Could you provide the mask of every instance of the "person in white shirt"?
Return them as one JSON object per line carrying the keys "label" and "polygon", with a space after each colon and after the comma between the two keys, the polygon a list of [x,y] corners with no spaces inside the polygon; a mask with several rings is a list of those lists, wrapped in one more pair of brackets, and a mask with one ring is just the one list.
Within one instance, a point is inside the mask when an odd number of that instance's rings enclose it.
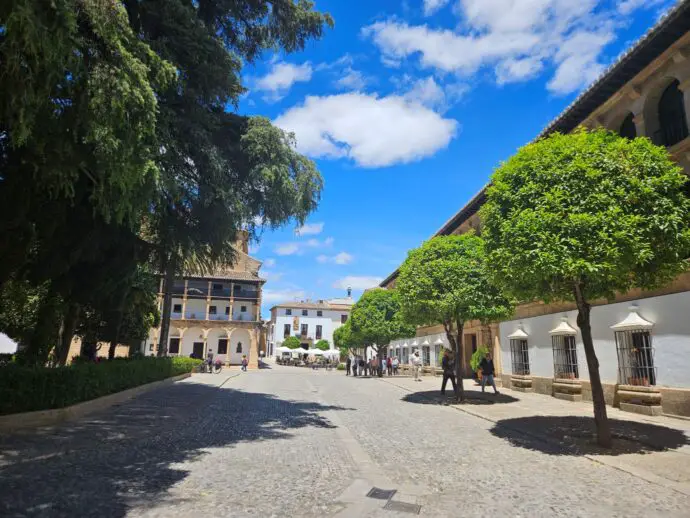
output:
{"label": "person in white shirt", "polygon": [[414,381],[422,381],[420,377],[420,373],[422,360],[419,355],[419,351],[415,350],[410,358],[410,363],[412,367],[414,375]]}
{"label": "person in white shirt", "polygon": [[393,375],[397,375],[398,374],[399,360],[397,356],[395,356],[392,361]]}

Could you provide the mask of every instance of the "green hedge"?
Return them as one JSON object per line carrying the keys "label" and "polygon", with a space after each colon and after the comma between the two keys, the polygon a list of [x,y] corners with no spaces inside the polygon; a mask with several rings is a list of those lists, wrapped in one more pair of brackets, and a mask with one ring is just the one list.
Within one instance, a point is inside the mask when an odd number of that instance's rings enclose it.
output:
{"label": "green hedge", "polygon": [[19,366],[14,364],[0,367],[0,415],[65,407],[78,403],[189,372],[202,361],[189,358],[160,358],[148,357],[139,359],[117,359],[95,363],[85,363],[56,368]]}

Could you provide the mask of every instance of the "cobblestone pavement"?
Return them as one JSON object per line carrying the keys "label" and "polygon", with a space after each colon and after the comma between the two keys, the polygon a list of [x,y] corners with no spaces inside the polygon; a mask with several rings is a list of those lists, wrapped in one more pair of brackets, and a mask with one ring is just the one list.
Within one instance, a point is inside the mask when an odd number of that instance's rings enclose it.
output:
{"label": "cobblestone pavement", "polygon": [[607,517],[690,517],[690,496],[552,446],[529,447],[491,432],[493,423],[446,406],[417,403],[404,388],[375,379],[345,377],[339,372],[312,372],[304,369],[276,367],[270,370],[228,375],[201,375],[146,394],[103,412],[51,429],[0,438],[0,516],[81,517],[145,517],[324,516],[381,517],[411,516],[382,508],[385,502],[364,497],[372,486],[397,490],[394,501],[421,505],[421,516],[451,516],[484,515],[514,517],[588,516]]}

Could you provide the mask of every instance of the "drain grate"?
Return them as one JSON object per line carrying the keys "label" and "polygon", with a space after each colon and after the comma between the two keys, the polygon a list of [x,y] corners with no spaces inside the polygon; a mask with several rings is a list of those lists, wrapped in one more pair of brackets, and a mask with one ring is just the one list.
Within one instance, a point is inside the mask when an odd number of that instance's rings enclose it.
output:
{"label": "drain grate", "polygon": [[390,500],[396,492],[398,490],[392,489],[394,490],[386,490],[375,487],[373,487],[367,494],[366,496],[371,498],[383,500]]}
{"label": "drain grate", "polygon": [[384,507],[385,510],[388,510],[400,512],[404,512],[418,515],[421,510],[421,505],[413,504],[390,500]]}

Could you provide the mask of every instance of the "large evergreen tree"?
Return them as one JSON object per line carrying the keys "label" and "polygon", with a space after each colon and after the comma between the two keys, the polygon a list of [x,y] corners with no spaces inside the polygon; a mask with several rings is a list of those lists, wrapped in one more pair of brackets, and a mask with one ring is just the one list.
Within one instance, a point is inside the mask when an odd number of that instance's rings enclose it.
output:
{"label": "large evergreen tree", "polygon": [[[231,246],[240,228],[254,235],[257,217],[270,228],[294,219],[301,223],[318,202],[322,181],[312,162],[294,152],[293,139],[263,119],[243,117],[232,112],[243,92],[240,76],[242,65],[257,60],[266,49],[290,52],[303,48],[309,39],[321,37],[324,26],[333,24],[329,16],[315,11],[310,0],[21,0],[9,0],[0,4],[0,219],[0,284],[30,278],[36,286],[48,283],[43,322],[52,329],[61,315],[74,314],[75,289],[84,285],[98,291],[100,279],[85,279],[82,266],[108,254],[112,242],[128,243],[111,261],[131,273],[148,260],[169,280],[191,261],[203,269],[234,259]],[[105,281],[124,300],[132,277],[127,275]],[[30,343],[44,342],[56,333],[38,329]],[[63,238],[68,230],[69,253]],[[53,257],[55,264],[45,263],[44,257]],[[168,296],[164,315],[170,314]]]}

